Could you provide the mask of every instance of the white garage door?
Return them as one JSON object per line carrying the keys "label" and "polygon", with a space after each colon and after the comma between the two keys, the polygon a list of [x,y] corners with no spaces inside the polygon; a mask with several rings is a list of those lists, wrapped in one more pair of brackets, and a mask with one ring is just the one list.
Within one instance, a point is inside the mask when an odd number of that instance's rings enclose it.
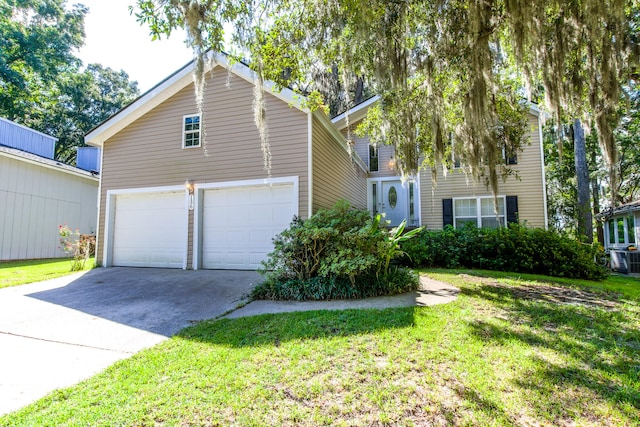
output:
{"label": "white garage door", "polygon": [[260,263],[273,248],[272,238],[289,226],[293,217],[297,213],[296,196],[293,184],[275,184],[271,185],[238,187],[206,190],[204,194],[202,216],[202,267],[209,269],[243,269],[252,270],[260,267]]}
{"label": "white garage door", "polygon": [[187,217],[184,192],[171,192],[167,193],[117,195],[116,202],[113,238],[113,266],[183,268],[186,244],[186,225]]}

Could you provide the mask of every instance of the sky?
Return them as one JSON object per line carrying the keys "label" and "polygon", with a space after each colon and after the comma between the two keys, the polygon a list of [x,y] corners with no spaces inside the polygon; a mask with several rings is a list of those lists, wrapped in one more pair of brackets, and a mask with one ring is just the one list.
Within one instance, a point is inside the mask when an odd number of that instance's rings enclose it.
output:
{"label": "sky", "polygon": [[184,32],[174,33],[168,40],[165,36],[162,40],[152,41],[148,28],[139,24],[134,16],[129,14],[128,6],[134,4],[136,0],[68,0],[67,5],[82,3],[90,9],[85,18],[85,44],[77,54],[85,66],[91,63],[97,63],[118,71],[123,70],[128,73],[130,80],[136,80],[142,94],[193,59],[191,51],[184,43]]}

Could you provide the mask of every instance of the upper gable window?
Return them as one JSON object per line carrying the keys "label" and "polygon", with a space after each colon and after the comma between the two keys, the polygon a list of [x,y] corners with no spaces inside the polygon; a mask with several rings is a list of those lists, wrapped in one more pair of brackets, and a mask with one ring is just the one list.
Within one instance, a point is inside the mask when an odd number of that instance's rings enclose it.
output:
{"label": "upper gable window", "polygon": [[201,137],[200,122],[200,115],[187,115],[183,117],[183,148],[198,147],[200,146]]}
{"label": "upper gable window", "polygon": [[379,171],[379,166],[378,149],[377,147],[373,145],[369,145],[369,168],[371,172],[375,172]]}

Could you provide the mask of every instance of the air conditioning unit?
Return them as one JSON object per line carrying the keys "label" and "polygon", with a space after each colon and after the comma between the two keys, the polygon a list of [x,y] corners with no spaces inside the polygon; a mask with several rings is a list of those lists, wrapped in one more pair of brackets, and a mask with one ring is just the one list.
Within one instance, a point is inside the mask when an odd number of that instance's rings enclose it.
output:
{"label": "air conditioning unit", "polygon": [[640,253],[637,251],[629,251],[628,253],[627,251],[628,259],[628,263],[629,273],[638,274],[640,274]]}
{"label": "air conditioning unit", "polygon": [[627,274],[629,273],[628,261],[627,256],[627,251],[611,250],[610,253],[610,260],[611,270],[622,273]]}

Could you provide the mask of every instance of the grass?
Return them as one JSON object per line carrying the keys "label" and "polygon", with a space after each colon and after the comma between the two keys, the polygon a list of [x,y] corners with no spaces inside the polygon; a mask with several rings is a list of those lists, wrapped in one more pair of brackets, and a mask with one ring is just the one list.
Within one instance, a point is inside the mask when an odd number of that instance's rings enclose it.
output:
{"label": "grass", "polygon": [[[71,259],[67,258],[57,258],[53,259],[28,260],[0,262],[0,288],[8,287],[51,279],[74,273],[71,269]],[[92,269],[95,264],[95,258],[89,258],[86,263],[84,270]]]}
{"label": "grass", "polygon": [[75,387],[60,390],[19,411],[0,418],[1,426],[78,425],[178,426],[364,425],[603,426],[640,425],[640,279],[613,277],[602,283],[561,281],[545,277],[481,271],[432,270],[427,274],[460,287],[459,299],[447,305],[391,309],[305,312],[201,322],[162,344],[123,361]]}

